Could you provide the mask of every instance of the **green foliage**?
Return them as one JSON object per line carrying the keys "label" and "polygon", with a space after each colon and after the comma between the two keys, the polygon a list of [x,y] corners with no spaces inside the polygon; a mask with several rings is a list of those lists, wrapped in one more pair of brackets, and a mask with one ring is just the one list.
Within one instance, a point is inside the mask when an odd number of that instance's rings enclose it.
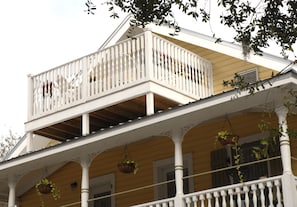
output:
{"label": "green foliage", "polygon": [[50,188],[50,193],[54,200],[56,200],[60,198],[60,191],[57,185],[52,181],[46,178],[43,179],[41,179],[37,184],[36,182],[35,188],[37,193],[40,197],[40,199],[42,207],[44,207],[44,202],[42,198],[42,192],[39,191],[40,184],[41,185],[48,185]]}
{"label": "green foliage", "polygon": [[[233,79],[229,80],[224,80],[222,85],[226,87],[231,86],[232,88],[236,88],[239,94],[244,91],[246,91],[251,95],[258,91],[263,90],[265,89],[265,85],[267,84],[271,86],[272,85],[269,79],[264,81],[260,81],[253,83],[246,82],[243,77],[235,73],[235,75]],[[272,78],[274,75],[275,74],[272,74]]]}
{"label": "green foliage", "polygon": [[[243,52],[244,56],[248,56],[251,50],[256,54],[262,55],[262,49],[269,47],[270,41],[275,41],[282,49],[281,54],[286,58],[288,52],[294,52],[293,47],[297,38],[297,1],[293,0],[260,0],[256,1],[238,0],[219,0],[215,3],[224,11],[220,16],[221,24],[234,29],[236,33],[233,39],[242,44]],[[165,24],[176,29],[172,35],[176,35],[179,30],[177,22],[177,17],[174,15],[173,8],[177,8],[185,14],[196,20],[200,20],[203,22],[209,22],[211,15],[209,10],[206,4],[214,4],[214,1],[204,0],[196,1],[198,0],[106,0],[105,3],[108,7],[112,18],[119,18],[117,10],[127,13],[132,14],[133,18],[131,24],[145,27],[148,23]],[[88,13],[91,13],[95,6],[88,0],[86,4],[88,7]]]}

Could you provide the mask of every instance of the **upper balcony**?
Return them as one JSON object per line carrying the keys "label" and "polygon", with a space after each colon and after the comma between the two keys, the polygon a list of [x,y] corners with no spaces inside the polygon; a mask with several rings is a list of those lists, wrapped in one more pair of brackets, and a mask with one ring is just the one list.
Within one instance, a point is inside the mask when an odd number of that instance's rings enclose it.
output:
{"label": "upper balcony", "polygon": [[[82,115],[84,113],[91,113],[120,103],[138,98],[145,102],[146,99],[139,98],[149,93],[153,93],[155,98],[154,103],[155,111],[176,105],[186,103],[207,97],[213,94],[212,73],[212,67],[211,63],[195,54],[156,35],[149,31],[143,33],[120,42],[111,47],[104,49],[58,67],[33,76],[29,76],[28,122],[26,124],[26,131],[33,131],[39,130],[49,125],[69,120]],[[144,110],[133,115],[128,116],[121,121],[126,121],[147,114],[146,107],[144,103]],[[56,117],[48,118],[46,124],[43,120],[38,124],[36,121],[55,115]]]}

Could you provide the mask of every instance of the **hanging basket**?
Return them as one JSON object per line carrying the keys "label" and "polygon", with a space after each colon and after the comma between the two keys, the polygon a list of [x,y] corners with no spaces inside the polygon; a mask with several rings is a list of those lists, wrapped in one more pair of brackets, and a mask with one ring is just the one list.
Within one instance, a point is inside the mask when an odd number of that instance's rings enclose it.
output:
{"label": "hanging basket", "polygon": [[226,135],[223,137],[218,137],[218,142],[219,140],[220,144],[224,146],[230,144],[230,145],[234,145],[234,144],[238,143],[239,137],[240,136],[236,135],[230,134],[231,135]]}
{"label": "hanging basket", "polygon": [[136,168],[136,164],[134,163],[118,163],[118,165],[117,165],[120,172],[128,174],[131,173],[135,172]]}
{"label": "hanging basket", "polygon": [[42,194],[47,194],[51,193],[52,189],[53,188],[49,185],[51,184],[42,184],[38,185],[38,191]]}

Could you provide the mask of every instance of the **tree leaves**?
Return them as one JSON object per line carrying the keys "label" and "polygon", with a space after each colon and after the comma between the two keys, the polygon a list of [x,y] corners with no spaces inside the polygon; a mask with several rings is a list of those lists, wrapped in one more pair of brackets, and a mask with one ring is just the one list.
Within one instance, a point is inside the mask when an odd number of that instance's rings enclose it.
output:
{"label": "tree leaves", "polygon": [[[217,5],[225,11],[220,17],[221,23],[235,30],[236,34],[233,39],[243,45],[243,55],[246,56],[252,51],[256,54],[261,55],[263,48],[269,47],[269,41],[275,41],[282,49],[281,53],[285,58],[289,52],[294,52],[293,47],[297,38],[297,0],[260,0],[256,1],[242,0],[218,0]],[[179,27],[172,9],[177,8],[184,13],[196,20],[200,20],[203,22],[208,22],[210,18],[209,12],[205,9],[205,5],[210,2],[206,0],[119,0],[106,0],[105,4],[109,5],[109,10],[112,18],[119,18],[115,8],[119,8],[121,11],[132,14],[134,21],[130,23],[135,26],[140,26],[144,27],[150,23],[155,23],[159,25],[168,25],[175,28],[174,36],[179,31]],[[87,3],[93,6],[92,2],[88,0]]]}

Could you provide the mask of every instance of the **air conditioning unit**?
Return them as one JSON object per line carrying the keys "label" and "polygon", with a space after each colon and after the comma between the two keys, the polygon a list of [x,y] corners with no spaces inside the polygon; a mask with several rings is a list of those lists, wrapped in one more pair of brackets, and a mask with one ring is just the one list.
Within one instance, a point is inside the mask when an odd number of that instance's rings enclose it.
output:
{"label": "air conditioning unit", "polygon": [[237,73],[239,76],[243,78],[244,82],[252,84],[253,83],[257,82],[258,80],[258,69],[256,68],[251,69],[247,70]]}

